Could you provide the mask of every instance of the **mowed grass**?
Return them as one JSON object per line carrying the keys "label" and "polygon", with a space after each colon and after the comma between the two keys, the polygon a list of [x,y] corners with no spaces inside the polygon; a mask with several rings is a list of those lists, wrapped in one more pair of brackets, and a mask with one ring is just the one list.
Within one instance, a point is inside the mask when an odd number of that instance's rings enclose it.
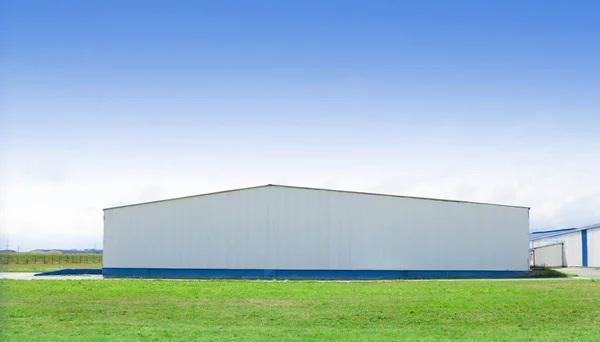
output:
{"label": "mowed grass", "polygon": [[58,270],[62,269],[73,268],[83,268],[98,269],[102,268],[102,263],[87,263],[51,264],[39,264],[0,264],[0,272],[45,272]]}
{"label": "mowed grass", "polygon": [[501,340],[505,341],[526,340],[551,341],[573,340],[596,341],[600,339],[600,282],[585,280],[448,281],[319,282],[223,281],[109,280],[53,280],[33,281],[1,280],[0,284],[1,298],[2,340],[9,340],[232,340],[248,341],[281,340]]}

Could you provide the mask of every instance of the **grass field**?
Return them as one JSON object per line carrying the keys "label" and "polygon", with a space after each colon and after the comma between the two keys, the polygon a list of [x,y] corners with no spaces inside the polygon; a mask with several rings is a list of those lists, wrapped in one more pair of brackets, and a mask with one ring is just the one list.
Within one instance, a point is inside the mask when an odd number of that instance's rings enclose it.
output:
{"label": "grass field", "polygon": [[40,254],[18,253],[8,253],[6,254],[0,254],[0,272],[41,272],[50,271],[68,268],[102,268],[103,255],[99,254]]}
{"label": "grass field", "polygon": [[435,340],[446,339],[469,340],[536,340],[543,341],[582,340],[595,341],[600,337],[600,283],[587,280],[444,281],[328,282],[211,281],[123,280],[98,281],[90,280],[74,281],[55,280],[33,281],[1,280],[2,340],[241,340]]}
{"label": "grass field", "polygon": [[0,256],[0,265],[11,264],[21,264],[25,265],[30,264],[74,264],[97,263],[102,263],[103,258],[103,254],[42,254],[20,253],[2,253]]}

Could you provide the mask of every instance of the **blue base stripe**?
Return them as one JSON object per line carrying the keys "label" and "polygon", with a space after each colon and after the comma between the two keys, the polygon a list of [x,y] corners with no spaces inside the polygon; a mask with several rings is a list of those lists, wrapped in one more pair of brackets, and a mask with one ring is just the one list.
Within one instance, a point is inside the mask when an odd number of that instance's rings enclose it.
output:
{"label": "blue base stripe", "polygon": [[103,277],[131,277],[154,278],[217,278],[240,279],[421,279],[454,278],[493,278],[516,277],[525,275],[528,271],[504,271],[470,270],[283,270],[261,269],[177,269],[155,268],[102,268]]}
{"label": "blue base stripe", "polygon": [[587,234],[587,230],[583,230],[581,231],[582,245],[582,266],[584,267],[588,267],[588,251]]}
{"label": "blue base stripe", "polygon": [[34,276],[44,276],[65,275],[101,275],[103,270],[99,269],[61,269],[63,270],[59,270],[46,272],[34,274]]}

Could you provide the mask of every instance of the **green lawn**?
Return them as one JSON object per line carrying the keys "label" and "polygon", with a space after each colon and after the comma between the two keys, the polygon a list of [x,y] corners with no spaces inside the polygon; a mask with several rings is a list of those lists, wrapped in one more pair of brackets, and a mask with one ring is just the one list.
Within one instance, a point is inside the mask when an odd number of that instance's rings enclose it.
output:
{"label": "green lawn", "polygon": [[0,264],[0,272],[45,272],[63,269],[72,268],[102,268],[102,263],[84,263],[52,264],[32,263],[30,264]]}
{"label": "green lawn", "polygon": [[2,280],[0,306],[3,340],[211,340],[362,340],[366,341],[385,340],[532,340],[547,341],[580,340],[597,341],[600,337],[600,282],[586,280],[480,281],[296,282],[242,281],[89,280],[55,280],[33,281]]}

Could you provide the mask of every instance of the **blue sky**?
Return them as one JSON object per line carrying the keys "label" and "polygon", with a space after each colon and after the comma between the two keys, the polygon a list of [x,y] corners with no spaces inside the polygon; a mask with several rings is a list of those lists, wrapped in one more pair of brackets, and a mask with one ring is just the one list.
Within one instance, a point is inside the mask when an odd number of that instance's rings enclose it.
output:
{"label": "blue sky", "polygon": [[0,238],[23,248],[88,248],[102,245],[102,207],[267,183],[277,183],[524,205],[531,206],[531,229],[588,225],[600,221],[600,113],[600,4],[596,1],[251,1],[3,1],[0,5]]}

